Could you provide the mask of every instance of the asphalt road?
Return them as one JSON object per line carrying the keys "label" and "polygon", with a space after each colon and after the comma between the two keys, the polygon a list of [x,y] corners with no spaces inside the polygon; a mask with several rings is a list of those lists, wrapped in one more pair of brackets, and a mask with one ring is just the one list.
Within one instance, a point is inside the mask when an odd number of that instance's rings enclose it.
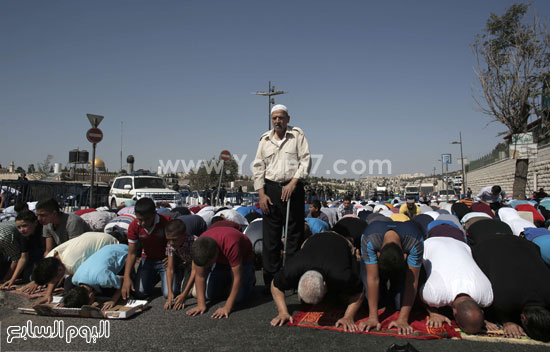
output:
{"label": "asphalt road", "polygon": [[[409,342],[419,351],[537,351],[549,351],[548,346],[541,346],[457,340],[434,340],[426,341],[402,338],[345,333],[296,327],[270,327],[269,322],[276,314],[276,308],[271,299],[261,294],[262,286],[258,286],[249,304],[237,308],[228,319],[216,320],[209,317],[221,303],[209,308],[205,315],[197,317],[189,317],[180,311],[163,311],[164,297],[153,298],[150,310],[127,320],[110,320],[110,337],[88,343],[82,338],[76,338],[69,344],[60,338],[48,339],[14,339],[11,343],[7,343],[7,330],[9,326],[24,326],[29,319],[36,325],[51,326],[56,318],[20,314],[15,311],[17,307],[27,305],[29,301],[16,295],[0,293],[0,352],[9,351],[200,351],[272,351],[338,351],[342,350],[385,351],[393,343],[402,345]],[[63,318],[65,326],[99,326],[100,319]],[[290,311],[299,307],[296,295],[288,293],[287,300]],[[194,307],[194,300],[188,300],[187,307]],[[261,275],[257,275],[258,284],[262,285]]]}

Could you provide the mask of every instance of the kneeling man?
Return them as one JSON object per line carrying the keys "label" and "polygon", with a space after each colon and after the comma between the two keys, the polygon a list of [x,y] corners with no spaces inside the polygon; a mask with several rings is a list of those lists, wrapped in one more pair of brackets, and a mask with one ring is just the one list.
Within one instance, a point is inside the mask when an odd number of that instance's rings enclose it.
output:
{"label": "kneeling man", "polygon": [[293,257],[289,259],[284,268],[276,274],[271,286],[271,291],[278,310],[278,316],[271,321],[271,326],[281,326],[288,321],[293,321],[286,306],[284,291],[290,289],[298,289],[298,297],[304,302],[310,304],[316,304],[322,301],[326,294],[343,296],[348,304],[344,317],[337,321],[336,327],[342,327],[347,331],[358,331],[354,320],[357,312],[364,298],[361,280],[359,274],[359,263],[355,253],[355,249],[349,240],[335,232],[321,232],[308,238],[299,251]]}
{"label": "kneeling man", "polygon": [[197,306],[190,310],[185,314],[194,316],[203,313],[207,310],[205,300],[216,301],[226,299],[225,305],[212,314],[213,318],[227,318],[233,309],[234,305],[243,301],[251,294],[255,281],[252,245],[251,241],[241,232],[231,227],[217,227],[206,231],[194,242],[191,248],[192,269],[191,277],[195,279],[195,283],[197,298]]}
{"label": "kneeling man", "polygon": [[470,247],[465,243],[449,237],[433,237],[424,241],[423,265],[427,275],[427,280],[419,291],[420,297],[427,306],[429,317],[428,326],[435,327],[441,327],[444,322],[451,323],[448,317],[442,314],[438,308],[448,306],[452,307],[452,313],[458,325],[462,331],[471,334],[479,333],[484,326],[484,315],[482,307],[489,307],[493,300],[493,293],[491,283],[475,262],[472,256]]}

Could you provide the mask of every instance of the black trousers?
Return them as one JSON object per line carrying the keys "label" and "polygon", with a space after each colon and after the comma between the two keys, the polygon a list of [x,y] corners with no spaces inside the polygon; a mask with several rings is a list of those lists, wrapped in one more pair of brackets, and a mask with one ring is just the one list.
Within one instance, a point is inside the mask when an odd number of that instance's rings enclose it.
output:
{"label": "black trousers", "polygon": [[[287,203],[281,201],[281,197],[283,186],[266,180],[264,188],[265,194],[269,196],[273,205],[269,205],[269,214],[263,214],[263,266],[265,274],[272,276],[281,268],[282,264],[281,249],[282,251],[282,233],[285,222]],[[304,233],[304,198],[305,194],[303,184],[299,181],[290,199],[290,208],[288,226],[288,231],[286,261],[300,248],[303,241]]]}

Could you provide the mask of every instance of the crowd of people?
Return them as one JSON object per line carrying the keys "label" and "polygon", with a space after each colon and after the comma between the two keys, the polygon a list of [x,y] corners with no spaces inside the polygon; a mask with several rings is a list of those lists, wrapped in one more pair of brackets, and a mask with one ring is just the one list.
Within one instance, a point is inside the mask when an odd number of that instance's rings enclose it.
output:
{"label": "crowd of people", "polygon": [[[210,314],[212,318],[228,318],[237,305],[250,299],[256,282],[255,270],[262,270],[264,294],[271,294],[279,314],[271,320],[271,326],[280,326],[293,319],[285,301],[285,290],[295,290],[302,303],[317,304],[326,300],[343,305],[344,314],[335,324],[347,331],[371,331],[381,329],[378,313],[380,308],[399,311],[398,318],[389,325],[402,335],[412,334],[411,315],[412,310],[424,310],[429,314],[428,326],[439,327],[454,320],[464,332],[473,334],[496,329],[499,323],[507,336],[516,338],[525,334],[536,340],[550,342],[550,198],[527,201],[506,201],[500,186],[487,186],[475,198],[436,204],[417,203],[415,199],[353,202],[349,197],[334,203],[306,202],[302,180],[307,177],[310,165],[309,148],[302,129],[288,125],[290,117],[286,107],[278,105],[271,110],[274,129],[261,136],[254,164],[254,182],[260,198],[256,205],[217,208],[212,206],[179,207],[174,204],[157,204],[150,198],[126,201],[117,209],[102,208],[81,210],[71,214],[63,213],[54,199],[18,206],[14,221],[0,222],[1,289],[12,289],[21,281],[25,283],[21,290],[28,293],[44,292],[36,303],[51,302],[55,287],[64,287],[63,306],[76,308],[92,304],[102,297],[101,308],[107,311],[128,298],[151,299],[159,282],[165,309],[184,310],[189,297],[196,297],[196,305],[184,312],[188,317],[207,313],[207,301],[224,301],[223,305]],[[368,312],[368,319],[356,321],[361,306]],[[289,168],[288,158],[295,158]]]}

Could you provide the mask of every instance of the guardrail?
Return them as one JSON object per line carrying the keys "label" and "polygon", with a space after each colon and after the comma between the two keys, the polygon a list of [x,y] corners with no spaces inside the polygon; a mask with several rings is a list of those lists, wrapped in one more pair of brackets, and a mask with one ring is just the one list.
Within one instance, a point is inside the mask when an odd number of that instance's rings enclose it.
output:
{"label": "guardrail", "polygon": [[[3,191],[4,198],[4,202],[1,206],[6,207],[13,203],[38,201],[48,199],[56,199],[62,208],[73,208],[89,207],[89,192],[90,186],[78,183],[39,181],[17,180],[0,180],[0,187]],[[103,186],[98,185],[94,186],[93,201],[93,207],[107,205],[108,188]]]}

